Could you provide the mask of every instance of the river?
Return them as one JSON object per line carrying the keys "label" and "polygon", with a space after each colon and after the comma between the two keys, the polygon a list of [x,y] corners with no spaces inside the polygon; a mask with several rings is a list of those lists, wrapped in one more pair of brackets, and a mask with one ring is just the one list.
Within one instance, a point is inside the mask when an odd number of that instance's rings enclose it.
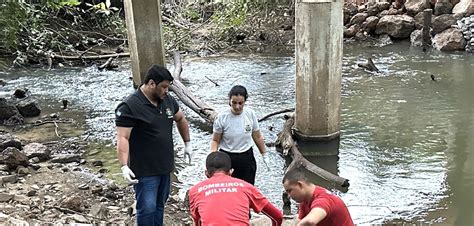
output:
{"label": "river", "polygon": [[[463,53],[443,53],[435,51],[424,53],[403,43],[377,48],[352,44],[345,45],[343,59],[341,137],[338,158],[320,158],[315,161],[321,166],[350,180],[350,187],[346,192],[327,187],[342,197],[348,206],[355,224],[412,223],[429,223],[443,225],[474,225],[474,90],[474,55]],[[55,69],[48,71],[41,69],[17,69],[0,72],[1,79],[7,80],[8,84],[0,89],[0,96],[7,96],[17,87],[26,87],[40,102],[45,112],[60,111],[61,99],[70,100],[70,112],[83,112],[85,116],[76,116],[86,124],[87,136],[111,147],[102,151],[101,155],[110,165],[115,163],[114,143],[114,108],[125,96],[133,91],[130,78],[130,61],[123,60],[116,71],[98,71],[96,67]],[[235,84],[245,85],[249,92],[247,106],[253,108],[259,117],[281,109],[294,107],[295,90],[294,83],[294,58],[290,56],[272,55],[236,55],[204,58],[185,58],[183,64],[183,82],[195,95],[219,110],[227,108],[227,92]],[[204,161],[209,149],[211,129],[199,116],[184,106],[184,110],[191,124],[191,134],[196,153],[191,165],[185,164],[182,158],[182,142],[176,134],[177,158],[176,186],[182,198],[186,189],[204,178]],[[270,170],[265,169],[260,156],[256,154],[258,168],[257,172],[256,185],[274,203],[281,207],[281,180],[286,161],[273,148],[269,148]],[[274,141],[284,122],[280,115],[259,124],[267,141]],[[370,56],[382,72],[370,73],[357,67],[357,63],[363,62]],[[206,76],[220,85],[215,86]],[[430,80],[431,73],[438,81]]]}

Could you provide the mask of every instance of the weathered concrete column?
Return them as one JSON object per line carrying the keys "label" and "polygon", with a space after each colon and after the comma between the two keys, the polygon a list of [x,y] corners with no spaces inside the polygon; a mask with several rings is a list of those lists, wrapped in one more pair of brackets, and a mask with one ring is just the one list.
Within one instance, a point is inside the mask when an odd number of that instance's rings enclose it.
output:
{"label": "weathered concrete column", "polygon": [[341,92],[343,24],[343,0],[296,0],[295,4],[296,60],[296,103],[295,130],[297,137],[310,140],[339,138],[340,131]]}
{"label": "weathered concrete column", "polygon": [[132,64],[132,70],[134,86],[136,87],[141,84],[148,68],[152,65],[155,64],[165,65],[161,18],[161,11],[160,0],[138,0],[140,1],[125,0],[124,2],[126,18],[126,22],[128,33],[128,38]]}

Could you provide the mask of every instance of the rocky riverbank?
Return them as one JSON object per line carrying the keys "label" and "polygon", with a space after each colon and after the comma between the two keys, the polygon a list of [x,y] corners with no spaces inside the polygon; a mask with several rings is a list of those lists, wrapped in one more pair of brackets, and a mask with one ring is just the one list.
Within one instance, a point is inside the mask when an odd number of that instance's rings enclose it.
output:
{"label": "rocky riverbank", "polygon": [[463,0],[454,4],[448,0],[437,0],[433,1],[417,0],[411,0],[402,5],[397,1],[392,4],[388,2],[371,2],[364,5],[358,6],[354,4],[345,4],[344,9],[344,37],[350,39],[362,41],[372,38],[389,39],[393,40],[410,39],[412,46],[422,46],[423,11],[430,8],[432,11],[430,27],[430,41],[434,49],[445,51],[455,51],[457,50],[471,52],[474,46],[474,2],[470,0]]}

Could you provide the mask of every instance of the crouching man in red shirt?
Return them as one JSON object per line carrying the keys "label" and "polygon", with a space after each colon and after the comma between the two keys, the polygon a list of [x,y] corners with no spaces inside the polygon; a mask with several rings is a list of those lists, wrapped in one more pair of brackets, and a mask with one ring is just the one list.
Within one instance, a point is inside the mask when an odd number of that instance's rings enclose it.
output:
{"label": "crouching man in red shirt", "polygon": [[298,170],[291,170],[283,177],[283,185],[285,190],[290,197],[299,203],[298,217],[299,221],[298,226],[308,225],[327,226],[354,226],[353,222],[347,207],[341,199],[327,190],[321,187],[315,185],[308,180],[304,173]]}
{"label": "crouching man in red shirt", "polygon": [[262,212],[270,218],[273,226],[278,226],[282,224],[283,217],[282,212],[275,207],[263,196],[259,190],[252,185],[240,179],[231,177],[232,172],[231,165],[231,159],[226,153],[218,151],[208,154],[206,161],[206,169],[205,173],[208,178],[192,187],[189,191],[189,200],[190,210],[195,225],[249,225],[249,212],[251,207],[257,213]]}

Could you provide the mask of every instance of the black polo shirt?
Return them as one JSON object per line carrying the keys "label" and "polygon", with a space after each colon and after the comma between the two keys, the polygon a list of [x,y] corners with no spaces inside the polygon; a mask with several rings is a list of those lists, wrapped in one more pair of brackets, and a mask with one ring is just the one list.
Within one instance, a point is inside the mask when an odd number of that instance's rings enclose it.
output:
{"label": "black polo shirt", "polygon": [[151,103],[144,95],[139,88],[123,101],[116,109],[116,127],[132,127],[129,143],[129,161],[128,165],[137,177],[169,174],[174,168],[174,151],[172,134],[173,120],[173,116],[179,111],[179,106],[172,96],[168,95],[156,106]]}

